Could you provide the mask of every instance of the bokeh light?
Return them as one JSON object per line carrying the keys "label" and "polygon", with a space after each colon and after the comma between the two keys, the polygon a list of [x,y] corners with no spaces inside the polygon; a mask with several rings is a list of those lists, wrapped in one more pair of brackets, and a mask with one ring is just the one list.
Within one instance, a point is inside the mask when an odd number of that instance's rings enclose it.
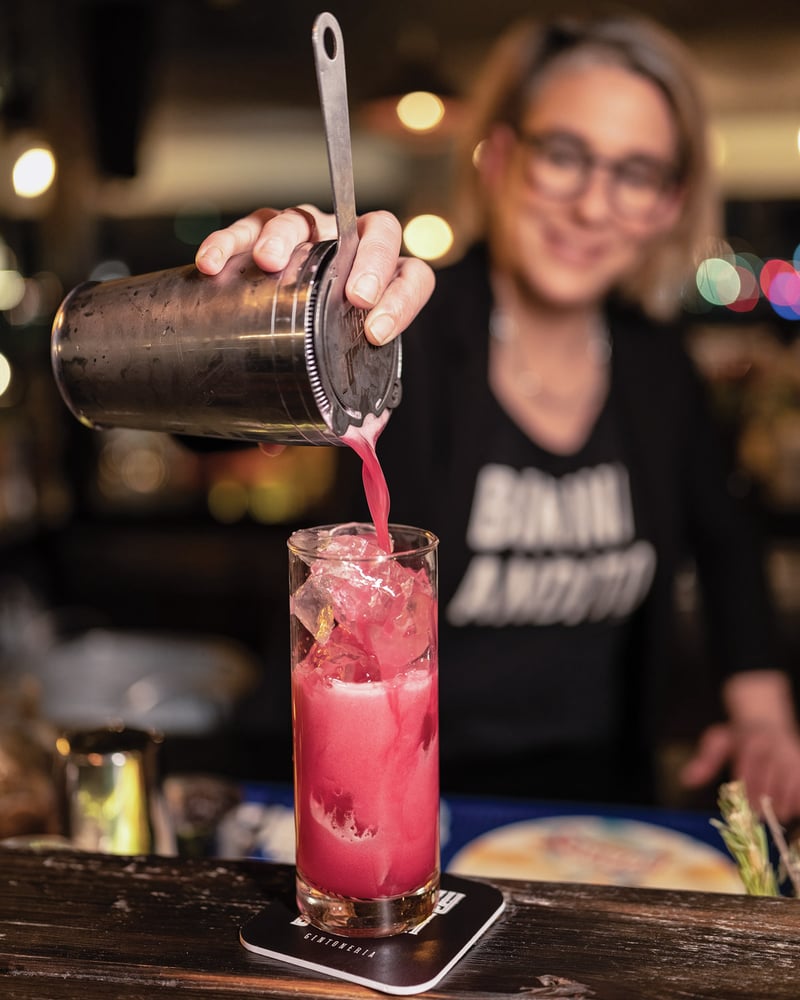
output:
{"label": "bokeh light", "polygon": [[258,522],[270,524],[284,521],[297,509],[301,499],[297,494],[297,484],[281,479],[267,479],[255,483],[249,493],[249,508],[251,516]]}
{"label": "bokeh light", "polygon": [[8,391],[11,384],[12,378],[12,369],[7,357],[0,352],[0,398]]}
{"label": "bokeh light", "polygon": [[396,114],[402,125],[410,131],[419,132],[427,132],[436,128],[441,122],[445,113],[445,107],[443,101],[434,93],[427,91],[415,91],[405,94],[398,102],[396,108]]}
{"label": "bokeh light", "polygon": [[24,279],[24,293],[22,299],[11,309],[7,311],[8,322],[13,326],[24,326],[35,322],[45,317],[49,317],[54,313],[63,297],[63,286],[60,280],[54,273],[44,271]]}
{"label": "bokeh light", "polygon": [[154,505],[179,502],[187,490],[192,488],[196,458],[187,452],[168,435],[156,432],[121,428],[113,428],[97,434],[98,454],[96,468],[96,485],[101,502],[127,506],[139,510],[153,509]]}
{"label": "bokeh light", "polygon": [[51,150],[43,146],[26,149],[17,159],[12,170],[12,183],[16,195],[22,198],[30,199],[38,197],[45,193],[51,186],[55,178],[56,170],[56,163],[55,158]]}
{"label": "bokeh light", "polygon": [[442,257],[447,254],[453,245],[454,238],[452,229],[447,221],[438,215],[424,214],[412,218],[406,225],[403,231],[403,236],[406,247],[411,254],[425,260],[434,260]]}
{"label": "bokeh light", "polygon": [[735,252],[727,244],[721,254],[704,259],[697,268],[695,275],[695,290],[688,289],[684,297],[684,308],[691,312],[700,313],[704,308],[723,307],[735,313],[743,313],[753,311],[763,297],[778,316],[788,320],[800,320],[800,245],[795,248],[791,261],[772,257],[765,261],[750,250]]}
{"label": "bokeh light", "polygon": [[15,269],[0,270],[0,311],[8,311],[17,306],[22,300],[25,294],[25,281],[22,275]]}
{"label": "bokeh light", "polygon": [[165,484],[167,476],[167,468],[163,456],[153,448],[141,447],[130,450],[125,456],[120,466],[121,479],[126,488],[134,493],[145,494],[157,493]]}
{"label": "bokeh light", "polygon": [[728,305],[735,302],[741,290],[741,279],[736,267],[729,261],[719,257],[710,257],[701,262],[697,269],[696,276],[696,284],[701,295],[709,302],[715,305]]}
{"label": "bokeh light", "polygon": [[249,502],[248,497],[248,489],[246,485],[236,480],[224,478],[216,481],[208,491],[207,502],[210,513],[214,519],[223,524],[232,524],[241,520],[247,515]]}
{"label": "bokeh light", "polygon": [[727,304],[729,309],[735,312],[742,313],[752,311],[758,303],[760,296],[760,290],[757,276],[751,266],[737,257],[737,262],[734,266],[739,279],[739,291],[735,299]]}
{"label": "bokeh light", "polygon": [[787,261],[776,259],[771,259],[765,262],[760,275],[760,285],[763,292],[776,314],[785,319],[795,319],[800,318],[800,275],[795,267]]}

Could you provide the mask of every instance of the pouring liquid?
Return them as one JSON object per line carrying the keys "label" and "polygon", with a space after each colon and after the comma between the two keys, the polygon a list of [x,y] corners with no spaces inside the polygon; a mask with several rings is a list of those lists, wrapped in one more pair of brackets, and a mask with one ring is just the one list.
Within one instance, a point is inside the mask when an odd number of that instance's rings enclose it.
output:
{"label": "pouring liquid", "polygon": [[383,550],[390,553],[392,548],[388,527],[390,500],[388,486],[376,452],[376,443],[389,418],[389,410],[384,410],[380,416],[368,414],[360,428],[352,424],[341,438],[359,455],[362,461],[362,480],[368,506],[376,531],[377,541]]}

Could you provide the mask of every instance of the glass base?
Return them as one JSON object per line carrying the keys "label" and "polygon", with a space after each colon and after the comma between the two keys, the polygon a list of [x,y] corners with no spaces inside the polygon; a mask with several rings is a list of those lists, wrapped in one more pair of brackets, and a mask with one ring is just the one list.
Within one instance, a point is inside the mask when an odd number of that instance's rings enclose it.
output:
{"label": "glass base", "polygon": [[298,908],[305,919],[318,929],[343,936],[368,938],[387,937],[409,930],[419,925],[431,915],[438,897],[440,877],[438,871],[420,888],[407,894],[379,899],[361,899],[329,895],[309,884],[298,870],[296,876],[296,896]]}

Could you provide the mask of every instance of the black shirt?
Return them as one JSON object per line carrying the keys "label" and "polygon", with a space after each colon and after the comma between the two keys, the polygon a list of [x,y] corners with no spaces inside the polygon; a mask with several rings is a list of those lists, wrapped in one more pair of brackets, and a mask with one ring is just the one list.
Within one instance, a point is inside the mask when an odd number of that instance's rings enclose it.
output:
{"label": "black shirt", "polygon": [[[657,326],[634,310],[612,304],[607,320],[613,346],[609,401],[585,449],[571,457],[552,456],[529,440],[504,414],[488,386],[489,320],[493,304],[485,248],[478,246],[456,265],[438,272],[435,295],[403,338],[403,396],[377,446],[392,498],[391,520],[429,528],[440,537],[440,675],[442,760],[504,758],[538,748],[585,750],[606,743],[615,750],[624,746],[628,762],[648,754],[655,742],[675,654],[674,578],[689,557],[696,563],[720,676],[736,671],[778,666],[760,550],[747,512],[730,492],[726,457],[708,410],[705,391],[674,328]],[[464,614],[459,594],[479,549],[467,542],[480,477],[495,475],[494,490],[503,477],[529,477],[528,493],[546,498],[553,483],[605,466],[613,470],[610,490],[629,482],[632,532],[609,542],[600,554],[583,545],[582,560],[635,551],[638,543],[653,547],[652,581],[640,570],[640,587],[626,614],[567,621],[562,610],[570,603],[560,598],[561,617],[548,623],[529,610],[518,616],[500,599],[482,621]],[[545,561],[560,554],[522,544],[516,555]],[[589,508],[585,517],[573,518],[573,528],[588,531]],[[505,519],[526,517],[507,501]],[[516,547],[507,545],[501,554],[507,569]],[[532,779],[525,794],[539,794],[540,783]],[[542,526],[534,520],[526,525],[532,537]]]}

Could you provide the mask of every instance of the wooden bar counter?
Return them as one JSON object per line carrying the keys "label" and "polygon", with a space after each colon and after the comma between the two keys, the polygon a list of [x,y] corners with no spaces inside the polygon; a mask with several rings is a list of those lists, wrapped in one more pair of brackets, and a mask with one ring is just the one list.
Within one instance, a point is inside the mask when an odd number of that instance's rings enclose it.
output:
{"label": "wooden bar counter", "polygon": [[[294,889],[292,868],[259,861],[190,860],[156,857],[124,858],[55,850],[48,853],[0,848],[0,996],[5,1000],[151,1000],[232,1000],[236,998],[370,998],[383,994],[253,954],[239,944],[239,927],[262,910],[270,897],[290,898]],[[505,912],[486,934],[426,997],[483,1000],[551,998],[610,1000],[800,1000],[800,899],[763,899],[731,895],[497,880],[506,902]]]}

